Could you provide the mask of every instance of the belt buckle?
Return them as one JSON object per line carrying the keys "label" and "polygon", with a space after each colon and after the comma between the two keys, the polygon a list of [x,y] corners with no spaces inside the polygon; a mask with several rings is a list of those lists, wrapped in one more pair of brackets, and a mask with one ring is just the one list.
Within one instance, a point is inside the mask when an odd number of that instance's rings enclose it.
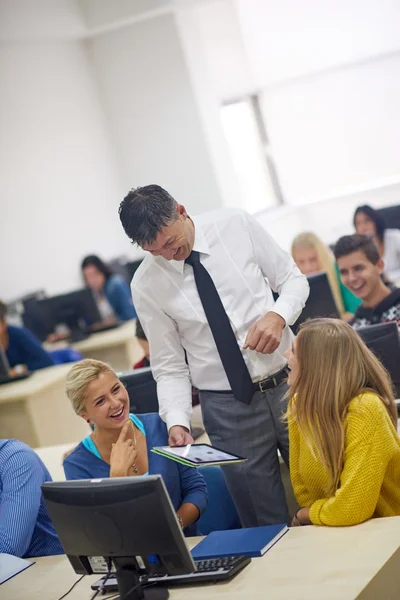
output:
{"label": "belt buckle", "polygon": [[269,388],[263,388],[263,383],[265,382],[272,381],[274,385],[274,387],[277,387],[278,383],[276,377],[274,376],[270,377],[269,377],[262,381],[260,381],[258,382],[259,390],[262,392],[267,391],[265,390]]}

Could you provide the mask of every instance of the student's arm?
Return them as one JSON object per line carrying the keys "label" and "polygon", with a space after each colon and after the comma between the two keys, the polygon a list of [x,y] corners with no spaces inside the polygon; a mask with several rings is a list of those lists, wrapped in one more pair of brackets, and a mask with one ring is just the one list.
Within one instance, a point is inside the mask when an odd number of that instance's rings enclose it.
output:
{"label": "student's arm", "polygon": [[309,285],[307,279],[298,269],[289,253],[282,249],[254,217],[244,213],[246,225],[251,239],[256,260],[261,269],[264,276],[268,281],[273,291],[279,293],[279,297],[271,311],[278,314],[284,320],[287,325],[293,325],[299,316],[304,307],[309,294]]}
{"label": "student's arm", "polygon": [[18,449],[4,462],[1,474],[2,487],[0,509],[0,553],[6,553],[19,557],[23,557],[29,549],[41,502],[41,485],[43,481],[43,473],[38,463],[28,450]]}
{"label": "student's arm", "polygon": [[288,429],[289,433],[289,461],[290,477],[296,500],[300,507],[305,507],[310,506],[312,499],[305,485],[299,469],[299,462],[300,440],[297,423],[289,423]]}
{"label": "student's arm", "polygon": [[156,382],[160,416],[166,422],[168,431],[174,426],[183,426],[190,432],[190,420],[192,412],[192,406],[191,383],[188,366],[185,360],[185,354],[176,325],[170,317],[165,314],[153,298],[140,292],[133,285],[133,296],[140,320],[149,343],[151,369]]}
{"label": "student's arm", "polygon": [[199,471],[195,468],[189,467],[179,464],[178,466],[179,470],[182,495],[183,499],[182,503],[177,512],[182,518],[183,522],[185,528],[197,521],[200,516],[207,508],[208,500],[208,493],[207,486],[203,477]]}
{"label": "student's arm", "polygon": [[347,526],[359,524],[372,517],[376,508],[388,463],[396,450],[393,427],[380,400],[376,397],[376,402],[382,405],[366,411],[360,403],[359,412],[350,415],[346,432],[347,442],[343,469],[340,481],[340,487],[333,497],[318,500],[310,506],[309,517],[312,523],[317,525],[340,526]]}
{"label": "student's arm", "polygon": [[20,328],[18,331],[18,341],[17,339],[18,346],[21,350],[21,364],[27,364],[28,370],[33,371],[48,367],[54,365],[54,362],[49,353],[44,350],[39,341],[28,329]]}
{"label": "student's arm", "polygon": [[106,294],[109,302],[114,311],[116,316],[119,321],[126,321],[137,317],[136,311],[132,299],[131,293],[128,285],[123,279],[118,277],[119,278],[109,282],[109,284],[106,288]]}

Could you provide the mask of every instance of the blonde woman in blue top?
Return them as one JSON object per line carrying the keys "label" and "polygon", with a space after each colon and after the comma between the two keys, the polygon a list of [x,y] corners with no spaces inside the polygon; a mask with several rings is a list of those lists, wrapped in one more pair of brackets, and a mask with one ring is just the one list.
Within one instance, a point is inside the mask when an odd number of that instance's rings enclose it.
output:
{"label": "blonde woman in blue top", "polygon": [[187,535],[197,535],[195,524],[202,512],[206,509],[208,497],[207,489],[204,479],[197,469],[187,467],[152,453],[151,449],[155,446],[168,445],[168,435],[166,426],[157,413],[139,415],[129,414],[129,399],[127,391],[113,370],[106,364],[97,360],[87,359],[73,365],[67,376],[66,391],[76,413],[94,426],[94,432],[82,441],[65,459],[63,463],[66,479],[89,479],[110,477],[141,476],[149,474],[161,474],[182,527]]}

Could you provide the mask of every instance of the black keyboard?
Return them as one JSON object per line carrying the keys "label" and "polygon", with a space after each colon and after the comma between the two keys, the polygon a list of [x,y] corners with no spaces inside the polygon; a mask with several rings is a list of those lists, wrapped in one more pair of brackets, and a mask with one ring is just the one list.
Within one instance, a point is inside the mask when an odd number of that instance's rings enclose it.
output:
{"label": "black keyboard", "polygon": [[[230,579],[251,562],[251,558],[242,556],[237,557],[226,557],[218,559],[214,559],[195,561],[196,571],[190,574],[182,575],[152,575],[147,579],[146,584],[157,584],[169,587],[185,584],[190,585],[208,582],[216,582]],[[115,575],[111,575],[107,580],[104,587],[104,593],[118,591],[117,581]],[[90,586],[94,590],[98,590],[101,586],[105,578],[103,577]]]}

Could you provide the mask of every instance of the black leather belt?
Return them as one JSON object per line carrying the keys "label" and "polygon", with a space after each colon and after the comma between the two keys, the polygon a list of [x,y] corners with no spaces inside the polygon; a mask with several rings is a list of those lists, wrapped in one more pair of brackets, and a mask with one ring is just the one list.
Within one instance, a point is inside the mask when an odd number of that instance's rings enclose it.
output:
{"label": "black leather belt", "polygon": [[[278,372],[260,381],[253,383],[254,391],[259,391],[263,392],[269,389],[275,388],[281,383],[287,380],[289,372],[287,367],[285,367]],[[216,394],[228,394],[232,393],[231,390],[206,390]]]}

